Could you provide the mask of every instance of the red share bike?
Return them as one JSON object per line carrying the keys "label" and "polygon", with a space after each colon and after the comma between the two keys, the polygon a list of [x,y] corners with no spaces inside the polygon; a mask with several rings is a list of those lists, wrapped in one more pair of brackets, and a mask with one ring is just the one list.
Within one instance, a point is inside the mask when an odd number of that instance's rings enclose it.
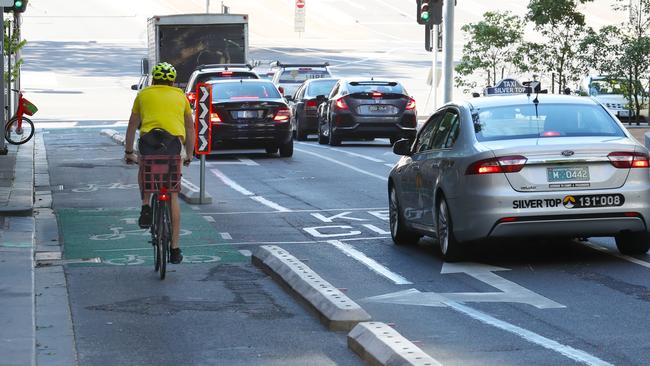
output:
{"label": "red share bike", "polygon": [[36,113],[37,107],[32,103],[23,97],[22,91],[11,89],[18,93],[18,109],[16,113],[8,122],[5,127],[5,140],[11,144],[18,145],[26,143],[33,137],[35,131],[33,122],[24,115],[30,116]]}

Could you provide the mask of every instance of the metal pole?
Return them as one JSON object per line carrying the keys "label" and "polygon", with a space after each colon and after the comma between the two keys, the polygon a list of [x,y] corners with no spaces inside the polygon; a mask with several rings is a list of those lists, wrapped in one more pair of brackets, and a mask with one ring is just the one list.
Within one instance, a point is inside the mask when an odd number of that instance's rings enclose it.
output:
{"label": "metal pole", "polygon": [[[0,155],[7,155],[8,151],[5,141],[4,134],[4,128],[6,124],[5,101],[4,95],[0,100],[0,111],[2,111],[1,115],[2,127],[2,135],[0,138]],[[4,30],[2,33],[2,42],[0,42],[0,76],[4,75]],[[4,24],[4,8],[0,7],[0,24]],[[4,77],[0,77],[0,91],[4,91]]]}
{"label": "metal pole", "polygon": [[432,82],[431,89],[432,87],[433,111],[434,113],[437,109],[438,90],[437,86],[438,82],[437,77],[438,52],[439,26],[434,24],[433,29],[433,49],[432,72]]}
{"label": "metal pole", "polygon": [[206,158],[205,154],[202,154],[200,160],[200,192],[199,203],[202,204],[205,202],[205,178],[206,162]]}
{"label": "metal pole", "polygon": [[[15,31],[16,37],[20,42],[21,36],[20,37],[21,24],[22,20],[21,17],[21,13],[17,12],[18,13],[14,13]],[[21,82],[20,84],[21,73],[20,69],[17,65],[17,76],[14,82],[14,86],[16,90],[21,90]],[[19,48],[16,52],[15,58],[17,64],[21,59],[21,51]],[[17,100],[16,103],[17,106]],[[16,97],[17,99],[17,94]]]}
{"label": "metal pole", "polygon": [[443,103],[449,102],[453,97],[453,52],[454,30],[454,15],[455,1],[445,1],[443,5],[444,6],[443,17],[443,22],[444,26],[443,37]]}
{"label": "metal pole", "polygon": [[210,0],[206,0],[206,13],[209,13],[210,4]]}
{"label": "metal pole", "polygon": [[[13,115],[12,102],[11,78],[12,66],[12,61],[11,46],[12,34],[11,30],[12,26],[11,21],[7,29],[7,36],[9,40],[9,44],[10,46],[7,50],[7,72],[8,76],[7,81],[7,103],[6,107],[8,120]],[[3,22],[4,25],[4,19]]]}

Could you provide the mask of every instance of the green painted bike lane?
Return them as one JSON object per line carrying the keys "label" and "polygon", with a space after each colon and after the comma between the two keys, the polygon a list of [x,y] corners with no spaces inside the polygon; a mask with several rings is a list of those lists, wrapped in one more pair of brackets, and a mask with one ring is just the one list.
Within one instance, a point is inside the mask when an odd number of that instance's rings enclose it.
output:
{"label": "green painted bike lane", "polygon": [[[148,229],[140,229],[137,223],[140,208],[106,209],[85,209],[63,208],[56,210],[64,245],[64,257],[68,260],[76,260],[100,258],[100,263],[86,263],[74,265],[153,265],[153,250],[150,241],[151,236]],[[181,231],[180,242],[184,257],[183,264],[212,263],[230,263],[247,261],[246,257],[227,243],[210,223],[184,203],[181,203]]]}

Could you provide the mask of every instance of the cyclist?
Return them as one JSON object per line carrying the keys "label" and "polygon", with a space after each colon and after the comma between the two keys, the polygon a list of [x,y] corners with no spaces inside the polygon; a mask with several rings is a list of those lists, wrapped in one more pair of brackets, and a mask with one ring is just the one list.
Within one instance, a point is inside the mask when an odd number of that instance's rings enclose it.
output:
{"label": "cyclist", "polygon": [[[141,135],[138,144],[139,154],[144,155],[180,155],[184,144],[186,156],[183,162],[185,166],[189,165],[193,152],[195,140],[194,125],[189,102],[181,90],[173,86],[177,74],[175,68],[167,62],[161,62],[154,66],[152,73],[152,85],[140,91],[134,101],[125,139],[125,160],[128,165],[138,160],[133,151],[135,132],[139,127]],[[171,207],[172,235],[170,258],[170,263],[179,264],[183,258],[179,245],[180,221],[180,208],[177,193],[172,193]],[[147,228],[151,226],[152,216],[152,210],[150,206],[150,194],[143,194],[142,199],[142,206],[139,221],[140,228]],[[138,183],[142,192],[142,182]]]}

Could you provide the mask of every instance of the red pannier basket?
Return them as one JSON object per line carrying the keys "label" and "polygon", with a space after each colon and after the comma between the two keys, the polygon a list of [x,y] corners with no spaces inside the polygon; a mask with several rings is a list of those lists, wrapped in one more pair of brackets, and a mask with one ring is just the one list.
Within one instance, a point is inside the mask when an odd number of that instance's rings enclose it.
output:
{"label": "red pannier basket", "polygon": [[140,175],[140,179],[144,193],[155,193],[160,192],[161,187],[166,187],[168,192],[179,192],[181,187],[181,157],[171,155],[146,155],[139,157],[139,165],[141,165]]}

